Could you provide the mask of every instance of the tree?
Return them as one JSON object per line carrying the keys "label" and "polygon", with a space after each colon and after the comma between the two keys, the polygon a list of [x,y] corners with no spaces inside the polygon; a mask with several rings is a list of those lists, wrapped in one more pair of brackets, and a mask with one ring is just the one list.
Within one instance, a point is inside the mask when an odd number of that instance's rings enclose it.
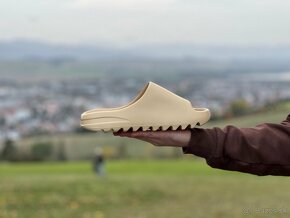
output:
{"label": "tree", "polygon": [[15,159],[16,155],[16,148],[14,142],[10,139],[6,139],[4,143],[4,148],[3,148],[0,156],[2,160],[4,160],[11,161]]}
{"label": "tree", "polygon": [[33,144],[32,147],[32,151],[33,159],[39,161],[45,160],[45,159],[51,155],[52,151],[52,145],[50,143],[42,142],[38,142],[40,143]]}
{"label": "tree", "polygon": [[231,115],[229,116],[239,116],[247,114],[250,112],[251,108],[247,101],[246,101],[243,99],[240,99],[236,100],[232,102],[231,103],[229,107],[229,111],[227,112]]}

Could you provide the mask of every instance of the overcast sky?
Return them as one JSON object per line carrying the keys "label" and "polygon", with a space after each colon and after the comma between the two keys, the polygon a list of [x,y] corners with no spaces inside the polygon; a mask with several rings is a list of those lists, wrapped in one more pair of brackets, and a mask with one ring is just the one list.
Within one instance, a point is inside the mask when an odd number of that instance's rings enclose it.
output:
{"label": "overcast sky", "polygon": [[290,0],[0,0],[0,40],[25,39],[32,39],[43,40],[56,43],[63,43],[108,44],[122,46],[132,46],[136,44],[169,43],[213,44],[240,45],[253,45],[262,44],[271,45],[290,44]]}

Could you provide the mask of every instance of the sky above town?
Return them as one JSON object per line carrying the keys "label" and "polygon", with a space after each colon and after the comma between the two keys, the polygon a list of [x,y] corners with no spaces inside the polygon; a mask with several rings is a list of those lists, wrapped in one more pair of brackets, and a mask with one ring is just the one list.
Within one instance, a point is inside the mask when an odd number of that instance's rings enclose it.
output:
{"label": "sky above town", "polygon": [[192,44],[215,45],[277,45],[290,44],[290,0],[163,0],[36,0],[0,0],[0,40],[13,40],[20,39],[44,41],[55,43],[76,44],[88,44],[122,46],[132,46],[140,44]]}

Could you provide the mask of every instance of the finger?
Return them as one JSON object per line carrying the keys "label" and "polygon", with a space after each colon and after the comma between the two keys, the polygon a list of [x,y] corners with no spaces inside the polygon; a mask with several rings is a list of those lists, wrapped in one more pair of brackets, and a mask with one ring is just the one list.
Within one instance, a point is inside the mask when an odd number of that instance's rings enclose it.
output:
{"label": "finger", "polygon": [[150,137],[155,136],[153,135],[157,133],[156,132],[150,131],[136,131],[134,132],[116,132],[112,133],[116,136],[127,137],[139,138],[140,137]]}

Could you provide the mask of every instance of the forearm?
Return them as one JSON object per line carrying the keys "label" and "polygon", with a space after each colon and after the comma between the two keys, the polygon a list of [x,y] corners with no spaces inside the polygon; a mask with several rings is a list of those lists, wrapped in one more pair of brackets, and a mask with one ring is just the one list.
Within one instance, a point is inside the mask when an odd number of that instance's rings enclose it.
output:
{"label": "forearm", "polygon": [[228,126],[223,129],[218,128],[208,129],[193,129],[191,135],[189,146],[183,149],[184,153],[190,153],[205,158],[211,167],[229,170],[244,172],[259,175],[290,175],[290,118],[288,115],[288,119],[280,124],[263,124],[253,128],[239,128],[232,126]]}

